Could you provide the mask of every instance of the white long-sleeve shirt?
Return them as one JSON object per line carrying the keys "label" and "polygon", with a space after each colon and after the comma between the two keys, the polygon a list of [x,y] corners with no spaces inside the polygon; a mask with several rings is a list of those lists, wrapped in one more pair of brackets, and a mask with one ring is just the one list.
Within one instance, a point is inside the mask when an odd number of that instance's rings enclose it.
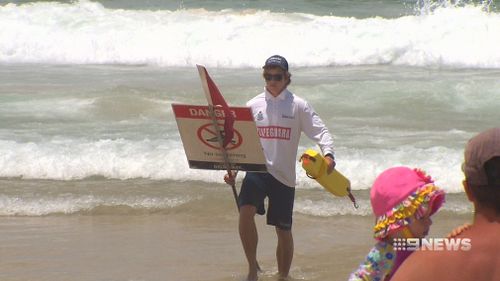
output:
{"label": "white long-sleeve shirt", "polygon": [[285,89],[276,98],[266,90],[246,103],[251,108],[265,156],[268,172],[281,182],[287,186],[294,187],[296,183],[296,173],[295,168],[298,146],[301,132],[304,132],[307,136],[318,144],[324,154],[330,153],[334,156],[333,145],[333,139],[323,122],[311,106],[303,99],[297,96]]}

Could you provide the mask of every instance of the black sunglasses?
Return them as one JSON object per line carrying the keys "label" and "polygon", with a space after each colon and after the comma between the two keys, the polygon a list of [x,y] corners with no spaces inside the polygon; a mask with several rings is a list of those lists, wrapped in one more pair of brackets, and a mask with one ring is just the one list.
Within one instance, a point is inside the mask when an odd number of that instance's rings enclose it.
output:
{"label": "black sunglasses", "polygon": [[264,75],[265,80],[268,81],[282,81],[284,76],[282,75],[284,74],[273,74],[275,75],[266,73]]}

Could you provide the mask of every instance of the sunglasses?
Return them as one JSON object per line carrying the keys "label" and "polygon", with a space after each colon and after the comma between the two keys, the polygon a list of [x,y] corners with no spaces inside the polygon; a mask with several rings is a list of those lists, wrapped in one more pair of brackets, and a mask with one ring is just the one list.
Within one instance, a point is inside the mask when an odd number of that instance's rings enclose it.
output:
{"label": "sunglasses", "polygon": [[284,75],[282,74],[273,74],[275,75],[266,73],[263,75],[266,81],[282,81],[284,77]]}

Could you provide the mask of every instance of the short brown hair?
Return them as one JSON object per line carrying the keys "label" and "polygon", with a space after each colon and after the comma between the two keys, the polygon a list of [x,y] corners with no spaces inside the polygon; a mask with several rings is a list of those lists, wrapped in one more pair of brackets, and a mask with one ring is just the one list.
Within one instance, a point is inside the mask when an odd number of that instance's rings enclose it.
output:
{"label": "short brown hair", "polygon": [[480,205],[494,210],[498,214],[500,214],[500,155],[487,161],[484,165],[484,171],[488,179],[488,184],[480,186],[472,186],[469,188],[471,193]]}

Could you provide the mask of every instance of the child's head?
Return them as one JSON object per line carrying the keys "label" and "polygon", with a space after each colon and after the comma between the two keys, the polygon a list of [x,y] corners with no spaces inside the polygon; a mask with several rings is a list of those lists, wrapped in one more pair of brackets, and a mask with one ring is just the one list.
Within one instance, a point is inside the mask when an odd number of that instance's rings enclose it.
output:
{"label": "child's head", "polygon": [[431,222],[429,217],[439,209],[444,201],[445,193],[434,185],[431,177],[426,175],[423,171],[406,167],[394,167],[386,170],[377,177],[371,189],[370,196],[373,211],[376,217],[376,223],[374,230],[376,239],[381,240],[401,232],[403,237],[407,237],[423,238],[427,233]]}

